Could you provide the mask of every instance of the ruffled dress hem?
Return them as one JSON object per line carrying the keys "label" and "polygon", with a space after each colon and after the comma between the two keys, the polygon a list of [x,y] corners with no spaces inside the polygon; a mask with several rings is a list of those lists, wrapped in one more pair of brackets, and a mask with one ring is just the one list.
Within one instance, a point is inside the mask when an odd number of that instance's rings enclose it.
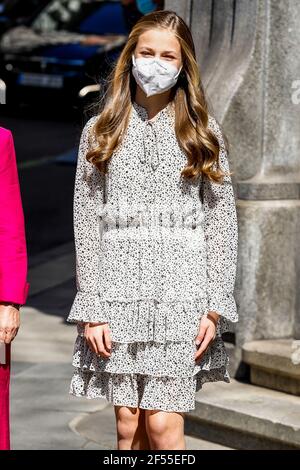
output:
{"label": "ruffled dress hem", "polygon": [[[221,381],[230,383],[230,377],[227,367],[230,359],[227,359],[225,365],[213,370],[202,370],[192,377],[181,378],[157,377],[139,373],[133,374],[113,373],[107,372],[95,373],[88,370],[83,370],[76,368],[71,381],[69,393],[73,396],[78,397],[84,397],[88,399],[105,399],[114,406],[123,406],[135,408],[187,413],[195,409],[196,405],[196,398],[195,393],[202,389],[203,383]],[[159,394],[161,388],[164,388],[163,393]]]}

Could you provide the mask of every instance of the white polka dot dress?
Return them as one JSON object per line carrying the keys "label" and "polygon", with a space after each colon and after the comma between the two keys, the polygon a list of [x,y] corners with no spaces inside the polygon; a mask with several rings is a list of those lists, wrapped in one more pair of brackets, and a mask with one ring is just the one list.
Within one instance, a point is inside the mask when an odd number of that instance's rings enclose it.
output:
{"label": "white polka dot dress", "polygon": [[[89,145],[93,145],[92,132],[97,116],[92,117],[84,127],[80,142],[74,192],[74,230],[76,254],[76,277],[77,293],[68,316],[68,321],[77,323],[78,335],[75,342],[73,361],[74,371],[70,387],[70,394],[92,398],[105,398],[113,404],[146,409],[187,412],[195,408],[195,394],[205,382],[220,381],[230,382],[228,370],[229,359],[221,334],[230,329],[230,323],[239,321],[233,292],[236,272],[238,237],[236,205],[231,178],[226,176],[223,184],[212,183],[202,177],[192,184],[180,176],[180,172],[186,164],[187,160],[176,139],[174,125],[175,120],[173,106],[171,102],[150,121],[145,108],[133,101],[129,123],[121,144],[109,161],[107,175],[102,175],[96,167],[85,159]],[[112,342],[111,356],[105,359],[92,352],[84,337],[84,322],[109,322]],[[196,348],[195,341],[201,317],[211,310],[217,311],[221,316],[218,322],[216,336],[198,363],[194,359]],[[213,116],[209,116],[209,125],[220,141],[220,165],[225,171],[229,170],[228,159],[219,125]]]}

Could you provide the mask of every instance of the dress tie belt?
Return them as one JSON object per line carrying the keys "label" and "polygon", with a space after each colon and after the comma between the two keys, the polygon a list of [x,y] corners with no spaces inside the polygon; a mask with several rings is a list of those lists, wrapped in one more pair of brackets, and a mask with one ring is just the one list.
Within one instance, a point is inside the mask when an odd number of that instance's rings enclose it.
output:
{"label": "dress tie belt", "polygon": [[146,163],[146,161],[149,161],[151,166],[153,170],[156,170],[160,163],[160,158],[159,153],[157,132],[155,126],[151,121],[146,121],[143,131],[143,150],[139,156],[141,163]]}

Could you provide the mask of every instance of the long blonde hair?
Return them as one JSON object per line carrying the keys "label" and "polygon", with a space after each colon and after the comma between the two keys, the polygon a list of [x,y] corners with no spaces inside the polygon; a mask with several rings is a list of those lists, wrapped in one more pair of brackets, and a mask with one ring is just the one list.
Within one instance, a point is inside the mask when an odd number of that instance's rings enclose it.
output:
{"label": "long blonde hair", "polygon": [[[201,173],[205,174],[209,179],[218,183],[222,181],[225,174],[219,166],[219,152],[220,148],[218,140],[214,133],[208,128],[209,114],[208,105],[204,93],[196,57],[194,44],[190,30],[182,18],[172,11],[160,10],[145,15],[139,19],[130,32],[127,42],[107,80],[108,86],[103,101],[99,103],[100,112],[93,127],[94,136],[96,144],[88,151],[86,156],[87,160],[96,165],[100,172],[105,173],[107,169],[107,163],[122,140],[122,136],[128,125],[132,99],[137,85],[131,71],[131,57],[134,52],[140,35],[149,30],[160,28],[172,31],[180,43],[183,67],[176,83],[171,90],[171,98],[174,102],[175,116],[175,132],[178,143],[187,157],[187,165],[181,170],[181,175],[189,180],[199,177]],[[228,149],[228,141],[224,135],[225,145]]]}

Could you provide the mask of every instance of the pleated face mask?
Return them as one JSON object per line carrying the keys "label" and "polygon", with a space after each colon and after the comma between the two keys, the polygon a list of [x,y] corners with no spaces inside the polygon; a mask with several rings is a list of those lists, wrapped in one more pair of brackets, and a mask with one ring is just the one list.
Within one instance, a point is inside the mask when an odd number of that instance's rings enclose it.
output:
{"label": "pleated face mask", "polygon": [[176,83],[182,67],[182,65],[179,69],[175,66],[167,61],[156,58],[135,58],[134,54],[132,54],[132,72],[136,81],[148,97],[153,95],[162,93],[173,87]]}

